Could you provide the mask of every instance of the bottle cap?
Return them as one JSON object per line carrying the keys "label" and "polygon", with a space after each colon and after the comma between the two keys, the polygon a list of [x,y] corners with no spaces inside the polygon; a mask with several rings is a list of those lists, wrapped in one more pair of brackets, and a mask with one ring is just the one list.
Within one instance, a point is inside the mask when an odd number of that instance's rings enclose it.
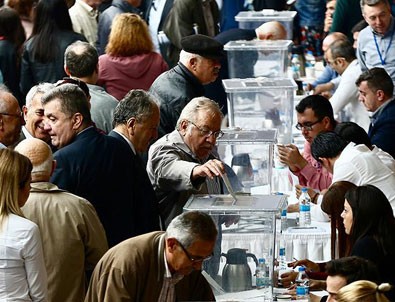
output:
{"label": "bottle cap", "polygon": [[296,295],[306,295],[306,288],[303,286],[297,286],[296,289]]}
{"label": "bottle cap", "polygon": [[302,193],[307,193],[308,189],[307,187],[302,187],[301,190]]}
{"label": "bottle cap", "polygon": [[300,266],[302,267],[299,267],[298,271],[299,269],[299,272],[305,271],[306,270],[304,266]]}
{"label": "bottle cap", "polygon": [[259,258],[258,262],[261,264],[262,262],[264,264],[265,263],[265,259],[263,258]]}

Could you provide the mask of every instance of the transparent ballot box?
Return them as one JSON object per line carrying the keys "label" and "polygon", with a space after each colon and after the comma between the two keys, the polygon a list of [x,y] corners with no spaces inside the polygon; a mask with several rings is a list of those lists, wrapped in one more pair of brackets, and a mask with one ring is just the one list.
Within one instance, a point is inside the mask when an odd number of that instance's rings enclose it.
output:
{"label": "transparent ballot box", "polygon": [[[216,245],[214,249],[214,256],[203,263],[203,274],[213,288],[217,301],[238,301],[233,299],[237,297],[245,301],[246,298],[261,297],[271,298],[273,289],[273,273],[274,255],[276,240],[276,217],[286,205],[286,197],[279,195],[237,195],[236,201],[229,195],[195,195],[190,197],[185,206],[184,211],[198,210],[209,214],[218,226],[219,232]],[[255,272],[259,259],[264,259],[267,266],[267,278],[264,285],[256,287],[256,281]]]}
{"label": "transparent ballot box", "polygon": [[229,129],[223,129],[224,136],[217,140],[217,149],[220,159],[232,169],[231,173],[227,172],[229,178],[233,187],[233,191],[240,192],[251,193],[252,195],[261,194],[268,194],[272,191],[270,189],[272,177],[273,157],[273,151],[277,136],[277,129],[253,130]]}
{"label": "transparent ballot box", "polygon": [[293,36],[293,20],[296,15],[296,11],[278,11],[267,9],[269,10],[255,11],[241,11],[235,16],[235,20],[239,23],[239,28],[244,29],[255,29],[260,26],[260,25],[269,21],[277,21],[283,24],[287,32],[287,39],[292,40]]}
{"label": "transparent ballot box", "polygon": [[285,78],[251,78],[249,79],[228,79],[222,81],[224,87],[227,94],[227,98],[229,122],[229,127],[239,127],[245,129],[267,129],[274,128],[278,129],[277,140],[280,144],[292,143],[292,137],[294,96],[297,86],[293,79]]}
{"label": "transparent ballot box", "polygon": [[241,40],[237,41],[229,41],[224,47],[225,51],[227,51],[227,56],[229,72],[229,78],[243,78],[266,77],[287,77],[289,54],[291,53],[292,41],[288,40],[279,40],[275,41],[269,40],[256,40],[248,41]]}

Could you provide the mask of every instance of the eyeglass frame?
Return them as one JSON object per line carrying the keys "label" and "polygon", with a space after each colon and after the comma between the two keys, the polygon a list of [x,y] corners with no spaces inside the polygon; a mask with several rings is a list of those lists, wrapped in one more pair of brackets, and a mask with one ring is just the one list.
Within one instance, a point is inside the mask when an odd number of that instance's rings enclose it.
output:
{"label": "eyeglass frame", "polygon": [[319,119],[316,121],[307,125],[306,124],[302,124],[298,123],[295,125],[296,129],[300,130],[300,131],[304,129],[307,131],[312,131],[313,129],[312,127],[317,124],[321,122],[322,122],[322,120],[326,117],[322,117],[324,118]]}
{"label": "eyeglass frame", "polygon": [[213,257],[213,253],[206,257],[202,257],[196,258],[198,257],[193,257],[182,244],[181,242],[177,240],[178,245],[179,245],[189,260],[193,263],[197,263],[205,261],[211,259]]}
{"label": "eyeglass frame", "polygon": [[190,123],[198,129],[200,133],[200,135],[206,137],[204,138],[209,138],[212,134],[216,140],[217,139],[221,138],[224,134],[221,130],[215,131],[215,132],[211,130],[207,130],[203,129],[195,124],[195,123],[190,120],[188,120],[188,123]]}

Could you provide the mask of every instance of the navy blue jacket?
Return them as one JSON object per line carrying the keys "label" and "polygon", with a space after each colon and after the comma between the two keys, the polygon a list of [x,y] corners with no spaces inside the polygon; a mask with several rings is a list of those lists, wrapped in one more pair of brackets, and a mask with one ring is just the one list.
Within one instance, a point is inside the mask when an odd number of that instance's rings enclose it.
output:
{"label": "navy blue jacket", "polygon": [[372,122],[369,128],[368,134],[370,138],[372,143],[388,153],[393,157],[395,157],[395,140],[392,138],[395,133],[395,101],[391,100],[386,106],[380,114]]}
{"label": "navy blue jacket", "polygon": [[160,230],[159,219],[158,202],[151,183],[148,177],[145,166],[140,156],[133,152],[129,145],[121,135],[114,131],[111,131],[108,135],[115,138],[122,142],[130,151],[130,156],[134,165],[133,169],[133,173],[135,177],[135,180],[132,185],[133,199],[135,201],[134,210],[134,216],[133,220],[135,224],[135,229],[136,235],[139,235],[150,232]]}
{"label": "navy blue jacket", "polygon": [[133,202],[132,185],[134,181],[133,166],[129,151],[122,142],[112,137],[107,136],[100,133],[94,127],[90,127],[82,132],[68,145],[60,149],[54,153],[54,158],[58,164],[51,178],[51,182],[55,184],[60,188],[85,198],[93,204],[105,229],[109,245],[112,246],[136,234],[133,218]]}

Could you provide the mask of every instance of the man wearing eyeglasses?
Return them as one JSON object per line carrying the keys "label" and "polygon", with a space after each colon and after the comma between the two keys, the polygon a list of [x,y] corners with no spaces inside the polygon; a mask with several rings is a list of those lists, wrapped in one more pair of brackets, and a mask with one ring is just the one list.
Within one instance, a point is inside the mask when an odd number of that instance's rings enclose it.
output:
{"label": "man wearing eyeglasses", "polygon": [[[301,100],[296,107],[298,124],[297,122],[296,128],[300,130],[306,141],[304,147],[303,156],[295,145],[291,144],[285,146],[281,145],[278,146],[279,158],[282,163],[288,166],[291,172],[298,177],[300,186],[306,186],[318,191],[326,189],[330,186],[332,179],[332,175],[318,162],[311,156],[311,144],[313,140],[320,132],[333,130],[336,124],[333,114],[333,110],[331,104],[325,97],[318,95],[311,95]],[[313,197],[315,193],[312,190],[308,192]]]}
{"label": "man wearing eyeglasses", "polygon": [[166,227],[173,218],[181,213],[186,202],[192,194],[220,194],[221,188],[218,176],[224,173],[224,164],[216,158],[214,147],[217,139],[223,135],[221,128],[222,113],[217,103],[205,97],[199,97],[191,100],[183,109],[177,123],[176,130],[164,136],[151,146],[149,150],[147,171],[159,202],[159,212]]}
{"label": "man wearing eyeglasses", "polygon": [[24,124],[23,116],[21,111],[17,100],[9,91],[6,86],[0,84],[0,148],[6,148],[11,146],[18,141],[22,125]]}
{"label": "man wearing eyeglasses", "polygon": [[192,211],[181,214],[173,219],[165,232],[154,232],[135,237],[124,241],[111,249],[101,259],[94,270],[86,297],[84,302],[119,301],[156,301],[163,302],[186,301],[216,301],[208,283],[201,273],[203,261],[211,258],[216,240],[217,234],[216,226],[211,217],[203,212]]}

